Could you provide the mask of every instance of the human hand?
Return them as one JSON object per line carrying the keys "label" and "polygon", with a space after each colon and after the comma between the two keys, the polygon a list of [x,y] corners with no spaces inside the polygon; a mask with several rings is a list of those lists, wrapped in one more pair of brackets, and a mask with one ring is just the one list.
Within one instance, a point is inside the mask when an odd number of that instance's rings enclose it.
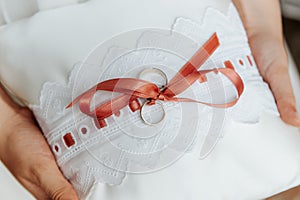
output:
{"label": "human hand", "polygon": [[287,56],[283,41],[281,41],[273,37],[272,35],[261,32],[258,29],[253,35],[249,36],[249,40],[252,51],[257,64],[261,74],[265,80],[269,85],[272,91],[275,98],[280,115],[283,121],[293,126],[300,127],[300,119],[296,109],[296,103],[295,98],[292,87],[289,72],[289,68]]}
{"label": "human hand", "polygon": [[288,59],[284,43],[282,31],[282,25],[279,1],[277,0],[254,0],[250,1],[246,0],[233,0],[239,11],[247,32],[248,37],[252,52],[261,74],[266,82],[269,84],[275,98],[279,112],[283,121],[293,126],[300,127],[300,118],[297,112],[295,97],[292,88],[289,72]]}
{"label": "human hand", "polygon": [[73,188],[68,181],[64,178],[57,165],[49,147],[34,120],[34,118],[30,110],[26,108],[20,108],[17,113],[2,123],[4,125],[1,131],[0,138],[0,159],[23,186],[35,196],[39,200],[44,200],[48,199],[57,200],[76,200],[78,198]]}

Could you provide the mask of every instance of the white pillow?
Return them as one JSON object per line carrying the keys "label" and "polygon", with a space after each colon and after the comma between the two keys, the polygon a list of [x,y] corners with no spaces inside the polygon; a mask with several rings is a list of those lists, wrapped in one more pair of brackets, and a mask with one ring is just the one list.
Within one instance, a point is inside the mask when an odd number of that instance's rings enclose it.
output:
{"label": "white pillow", "polygon": [[0,25],[4,25],[4,24],[13,22],[30,17],[36,13],[41,10],[45,10],[67,5],[82,2],[87,0],[25,0],[27,1],[21,0],[1,0],[0,3]]}
{"label": "white pillow", "polygon": [[35,0],[22,1],[18,0],[2,0],[0,1],[1,5],[1,14],[3,15],[5,23],[10,23],[21,19],[26,18],[31,16],[38,11],[37,1]]}
{"label": "white pillow", "polygon": [[[112,0],[108,1],[92,0],[84,4],[74,5],[39,12],[30,18],[12,23],[0,29],[0,78],[3,84],[27,104],[38,104],[42,85],[47,81],[54,81],[66,84],[72,67],[79,61],[83,60],[88,53],[96,45],[118,33],[138,28],[152,27],[169,29],[176,17],[190,18],[200,23],[207,5],[226,12],[230,1],[192,0],[185,1],[177,0],[158,0],[146,1],[134,0],[126,1]],[[211,155],[203,161],[195,161],[195,155],[188,155],[172,166],[152,175],[129,175],[121,186],[113,187],[103,184],[95,185],[93,199],[132,199],[132,195],[140,195],[135,192],[138,183],[140,194],[149,194],[149,199],[153,194],[155,199],[172,197],[182,190],[186,191],[190,189],[204,199],[262,199],[300,184],[300,161],[298,153],[300,152],[300,136],[296,129],[286,125],[276,116],[264,114],[259,124],[252,125],[239,123],[234,123]],[[197,180],[199,184],[190,188],[185,188],[185,184],[179,182],[187,177],[191,178],[200,177],[204,180]],[[166,177],[161,183],[167,184],[163,192],[160,184],[152,185],[162,177]],[[187,169],[178,174],[178,168]],[[181,188],[175,189],[179,183]],[[175,190],[173,194],[167,191]],[[186,167],[190,164],[190,169]]]}
{"label": "white pillow", "polygon": [[62,6],[73,4],[86,1],[87,0],[37,0],[38,6],[39,6],[39,10],[44,10],[48,9],[55,8]]}

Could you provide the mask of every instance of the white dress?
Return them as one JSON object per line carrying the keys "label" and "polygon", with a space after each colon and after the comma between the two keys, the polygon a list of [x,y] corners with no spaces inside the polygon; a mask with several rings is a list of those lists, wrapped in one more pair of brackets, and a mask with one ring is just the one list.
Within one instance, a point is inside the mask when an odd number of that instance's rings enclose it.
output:
{"label": "white dress", "polygon": [[[239,199],[262,199],[300,184],[300,159],[298,155],[300,151],[300,136],[298,130],[283,123],[278,115],[271,92],[259,75],[248,45],[246,36],[237,13],[230,1],[192,0],[162,0],[142,1],[138,0],[118,1],[91,0],[87,2],[39,12],[28,19],[14,22],[5,26],[0,29],[0,66],[1,82],[16,96],[33,110],[65,176],[69,179],[82,199],[132,200],[169,199],[179,200],[186,199],[210,199],[214,200]],[[142,123],[132,121],[139,119],[139,115],[122,110],[124,117],[107,119],[108,126],[100,129],[95,128],[93,119],[80,112],[77,104],[70,110],[64,109],[73,99],[97,83],[108,79],[122,77],[135,77],[136,73],[133,69],[139,69],[139,58],[155,62],[157,69],[162,64],[174,65],[173,72],[161,67],[170,79],[184,62],[176,57],[169,58],[170,55],[156,50],[132,52],[136,47],[164,47],[179,52],[188,58],[216,32],[221,45],[203,66],[205,68],[215,67],[222,68],[229,59],[244,82],[245,90],[237,105],[225,112],[216,111],[215,115],[225,114],[222,118],[224,125],[213,131],[205,125],[212,124],[209,116],[216,110],[207,106],[195,104],[191,107],[182,106],[177,110],[177,104],[165,104],[166,118],[170,123],[163,127],[164,134],[158,142],[149,141],[149,144],[160,144],[176,133],[183,138],[172,148],[154,158],[137,153],[127,157],[122,155],[114,145],[107,147],[102,136],[121,132],[111,124],[115,124],[131,133],[149,134],[152,129],[137,129]],[[127,145],[134,150],[140,150],[141,141],[135,143],[130,140],[125,140],[122,135],[120,139],[112,139],[110,144]],[[193,87],[195,98],[202,98],[200,84]],[[196,138],[186,140],[191,144],[186,148],[185,140],[190,134]],[[230,84],[225,84],[225,94],[233,97],[226,89],[231,88]],[[185,113],[193,113],[193,109],[197,109],[196,117]],[[119,55],[125,52],[124,59]],[[178,112],[185,118],[178,117]],[[128,115],[133,115],[131,122]],[[130,126],[125,126],[128,120]]]}

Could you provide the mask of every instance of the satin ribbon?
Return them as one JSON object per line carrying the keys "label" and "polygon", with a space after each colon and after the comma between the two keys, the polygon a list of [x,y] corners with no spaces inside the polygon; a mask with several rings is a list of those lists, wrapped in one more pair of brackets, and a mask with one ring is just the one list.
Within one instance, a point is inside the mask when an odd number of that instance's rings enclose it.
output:
{"label": "satin ribbon", "polygon": [[[133,78],[120,78],[108,80],[99,83],[78,97],[66,107],[69,108],[73,106],[79,102],[79,107],[81,112],[89,116],[94,118],[97,127],[101,128],[106,126],[105,119],[113,115],[118,115],[121,109],[122,109],[128,105],[133,112],[141,109],[138,99],[140,98],[148,100],[148,105],[153,105],[158,100],[162,101],[185,102],[191,102],[204,104],[212,107],[223,108],[233,107],[238,101],[244,90],[244,85],[242,79],[234,69],[230,68],[217,68],[209,70],[198,70],[216,50],[220,45],[218,37],[215,32],[210,39],[203,45],[181,69],[162,91],[156,84],[144,80]],[[186,98],[179,98],[175,96],[183,92],[197,81],[203,82],[207,81],[206,74],[211,73],[212,72],[217,73],[221,73],[227,77],[234,85],[237,91],[237,96],[232,102],[221,104],[216,104],[208,103]],[[122,95],[111,99],[97,107],[91,111],[91,103],[96,91],[105,91],[122,93]]]}

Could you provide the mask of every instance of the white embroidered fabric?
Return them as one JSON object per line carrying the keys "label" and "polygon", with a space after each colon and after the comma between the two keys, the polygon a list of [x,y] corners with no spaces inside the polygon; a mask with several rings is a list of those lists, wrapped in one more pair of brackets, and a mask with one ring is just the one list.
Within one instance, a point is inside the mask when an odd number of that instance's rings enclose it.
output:
{"label": "white embroidered fabric", "polygon": [[[186,153],[192,151],[199,152],[199,158],[205,158],[211,151],[221,137],[228,121],[236,121],[246,123],[257,123],[262,112],[268,111],[278,116],[278,112],[273,97],[267,85],[260,76],[251,53],[243,26],[236,9],[231,4],[227,16],[214,9],[210,8],[206,13],[202,25],[192,20],[180,17],[176,20],[171,30],[145,30],[139,39],[135,48],[129,48],[111,47],[105,55],[103,62],[99,63],[94,59],[102,46],[98,46],[83,63],[76,64],[70,76],[68,85],[46,82],[41,92],[40,105],[30,105],[36,117],[64,175],[70,180],[81,198],[85,197],[94,184],[100,182],[115,185],[121,184],[127,173],[143,173],[156,171],[173,163]],[[165,113],[162,123],[155,125],[148,125],[143,122],[139,112],[133,112],[128,108],[122,109],[120,115],[113,115],[105,120],[107,126],[98,129],[92,118],[81,113],[77,105],[69,109],[65,108],[72,100],[99,82],[114,78],[134,77],[139,79],[139,75],[144,69],[157,68],[164,72],[170,80],[186,62],[216,31],[220,41],[220,46],[204,65],[200,69],[225,68],[225,61],[230,61],[235,69],[244,81],[245,90],[238,103],[234,107],[226,109],[219,109],[200,104],[192,103],[160,102],[164,110],[159,106],[154,106],[145,114],[151,119],[157,119]],[[208,81],[203,83],[197,82],[179,96],[212,103],[222,103],[230,101],[235,98],[236,92],[231,82],[221,75],[211,73],[207,75]],[[120,94],[99,92],[93,100],[93,105],[98,105]],[[141,105],[144,100],[140,100]]]}

